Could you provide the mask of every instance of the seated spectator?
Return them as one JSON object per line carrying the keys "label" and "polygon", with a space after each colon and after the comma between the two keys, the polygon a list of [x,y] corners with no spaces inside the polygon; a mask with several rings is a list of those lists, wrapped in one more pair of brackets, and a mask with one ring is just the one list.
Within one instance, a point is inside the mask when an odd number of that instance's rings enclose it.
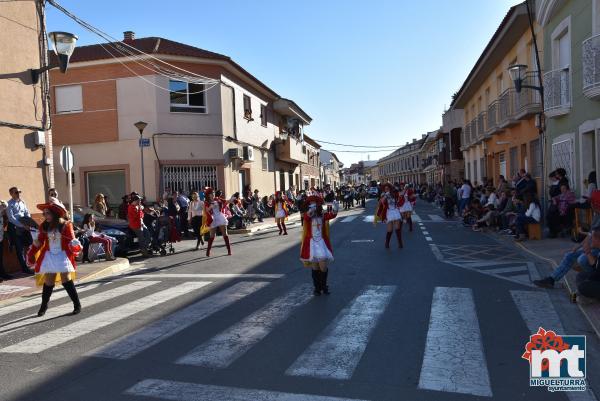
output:
{"label": "seated spectator", "polygon": [[130,195],[126,195],[122,197],[122,202],[119,206],[118,213],[118,218],[123,220],[127,220],[128,218],[128,209],[130,201]]}
{"label": "seated spectator", "polygon": [[239,198],[239,193],[235,193],[233,197],[230,200],[229,208],[232,214],[231,218],[229,220],[229,227],[237,229],[245,228],[244,220],[246,216],[246,211],[243,209],[241,201]]}
{"label": "seated spectator", "polygon": [[518,214],[517,208],[518,204],[516,190],[507,190],[504,195],[506,200],[503,206],[501,205],[499,208],[499,216],[498,216],[500,228],[506,232],[504,233],[512,233],[511,227],[513,226],[515,221]]}
{"label": "seated spectator", "polygon": [[556,171],[552,171],[549,175],[549,193],[550,199],[551,199],[559,195],[560,195],[560,182],[558,178],[557,179],[557,175]]}
{"label": "seated spectator", "polygon": [[526,224],[539,224],[541,219],[541,208],[537,199],[530,194],[526,194],[525,203],[526,211],[523,213],[521,213],[517,216],[515,224],[516,228],[516,236],[515,240],[520,241],[525,240],[526,230]]}
{"label": "seated spectator", "polygon": [[582,198],[572,206],[574,210],[574,208],[587,209],[591,208],[590,200],[593,192],[597,190],[596,177],[596,172],[592,171],[584,181],[584,190],[582,194]]}
{"label": "seated spectator", "polygon": [[573,219],[572,206],[576,201],[575,195],[569,188],[568,184],[561,184],[561,194],[552,199],[552,203],[547,214],[547,221],[550,232],[550,237],[555,238],[561,230],[567,230],[571,227]]}
{"label": "seated spectator", "polygon": [[585,256],[588,265],[593,267],[589,270],[578,273],[576,280],[577,288],[580,295],[591,298],[600,299],[600,258],[598,258],[598,254],[593,252],[594,249],[600,249],[600,229],[594,229],[590,237],[591,243],[586,248],[583,255]]}
{"label": "seated spectator", "polygon": [[105,253],[105,258],[108,262],[116,259],[113,254],[113,247],[112,247],[114,238],[98,232],[97,229],[94,214],[89,213],[84,216],[82,225],[85,235],[89,241],[90,244],[95,243],[99,243],[103,246]]}
{"label": "seated spectator", "polygon": [[263,222],[263,218],[265,217],[266,211],[265,211],[263,203],[259,195],[259,190],[255,189],[253,194],[252,197],[252,203],[253,209],[257,218],[259,222]]}
{"label": "seated spectator", "polygon": [[463,224],[466,226],[473,226],[483,215],[484,210],[479,200],[475,198],[465,209],[463,213]]}
{"label": "seated spectator", "polygon": [[107,215],[108,207],[105,201],[105,197],[102,193],[98,193],[95,197],[93,208],[95,211],[105,216]]}
{"label": "seated spectator", "polygon": [[596,247],[592,245],[592,239],[591,232],[596,230],[600,231],[600,191],[593,191],[591,199],[591,206],[596,215],[591,226],[590,232],[581,231],[580,234],[585,235],[585,239],[578,245],[564,255],[559,265],[552,275],[540,280],[536,280],[532,283],[540,287],[547,288],[553,288],[555,283],[561,280],[573,266],[577,262],[584,272],[588,272],[592,271],[593,265],[589,264],[586,255],[586,251],[591,252],[593,256],[597,257],[600,253],[600,247]]}

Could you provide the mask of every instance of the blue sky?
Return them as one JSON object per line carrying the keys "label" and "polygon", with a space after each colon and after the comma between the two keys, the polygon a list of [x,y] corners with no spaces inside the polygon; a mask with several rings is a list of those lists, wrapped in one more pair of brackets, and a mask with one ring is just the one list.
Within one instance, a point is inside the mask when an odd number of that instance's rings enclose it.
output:
{"label": "blue sky", "polygon": [[[134,30],[137,37],[159,36],[182,42],[229,56],[281,95],[295,100],[314,120],[306,132],[314,138],[346,144],[365,145],[400,145],[440,126],[442,111],[449,105],[452,94],[457,91],[509,8],[520,2],[513,0],[376,0],[369,2],[354,0],[312,0],[292,1],[270,0],[222,0],[218,1],[174,0],[169,2],[154,0],[101,1],[56,0],[87,22],[120,39],[124,30]],[[99,38],[87,32],[49,5],[47,18],[49,30],[65,30],[79,35],[81,45],[100,42]],[[377,159],[388,153],[336,153],[345,164],[368,158]],[[343,146],[323,145],[328,150],[352,150]]]}

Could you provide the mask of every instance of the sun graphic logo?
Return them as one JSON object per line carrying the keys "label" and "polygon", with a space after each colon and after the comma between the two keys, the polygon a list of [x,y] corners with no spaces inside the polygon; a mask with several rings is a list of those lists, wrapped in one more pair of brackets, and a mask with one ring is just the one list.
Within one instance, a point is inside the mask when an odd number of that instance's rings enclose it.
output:
{"label": "sun graphic logo", "polygon": [[586,391],[586,337],[582,335],[558,335],[553,331],[540,327],[537,333],[530,336],[529,342],[525,346],[525,351],[521,358],[528,360],[530,365],[530,386],[541,387],[547,387],[548,391]]}

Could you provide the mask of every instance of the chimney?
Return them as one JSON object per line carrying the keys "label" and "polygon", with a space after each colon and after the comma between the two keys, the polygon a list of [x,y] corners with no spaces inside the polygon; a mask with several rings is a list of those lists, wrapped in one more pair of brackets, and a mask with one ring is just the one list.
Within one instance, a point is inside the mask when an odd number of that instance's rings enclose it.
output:
{"label": "chimney", "polygon": [[131,41],[135,40],[135,33],[132,31],[126,31],[122,34],[124,35],[124,40],[122,41]]}

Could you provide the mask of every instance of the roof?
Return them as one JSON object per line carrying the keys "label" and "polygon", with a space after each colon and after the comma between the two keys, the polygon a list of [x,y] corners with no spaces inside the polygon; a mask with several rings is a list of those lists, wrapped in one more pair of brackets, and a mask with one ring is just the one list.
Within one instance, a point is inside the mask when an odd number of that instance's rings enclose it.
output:
{"label": "roof", "polygon": [[306,142],[310,145],[318,149],[322,148],[321,147],[321,145],[319,144],[314,140],[307,135],[305,133],[303,136],[305,142]]}
{"label": "roof", "polygon": [[[122,46],[124,43],[144,53],[154,55],[164,55],[217,60],[228,63],[262,88],[276,98],[281,98],[278,94],[235,62],[228,56],[206,50],[182,43],[159,37],[147,37],[136,39],[129,39],[122,42],[115,42],[81,46],[76,47],[69,61],[71,65],[77,63],[112,59],[114,54],[119,53],[115,49],[108,46]],[[53,51],[48,53],[52,62],[56,62],[56,56]],[[105,50],[108,47],[109,51]]]}
{"label": "roof", "polygon": [[509,49],[498,49],[504,40],[510,42],[511,47],[529,26],[528,23],[526,1],[511,7],[496,30],[494,34],[479,57],[472,69],[451,103],[451,108],[457,107],[461,108],[468,99],[463,99],[473,90],[470,85],[482,72],[487,63],[499,62],[505,55]]}
{"label": "roof", "polygon": [[363,167],[367,167],[368,168],[373,167],[377,165],[378,160],[368,160],[366,161],[362,161],[363,165]]}

